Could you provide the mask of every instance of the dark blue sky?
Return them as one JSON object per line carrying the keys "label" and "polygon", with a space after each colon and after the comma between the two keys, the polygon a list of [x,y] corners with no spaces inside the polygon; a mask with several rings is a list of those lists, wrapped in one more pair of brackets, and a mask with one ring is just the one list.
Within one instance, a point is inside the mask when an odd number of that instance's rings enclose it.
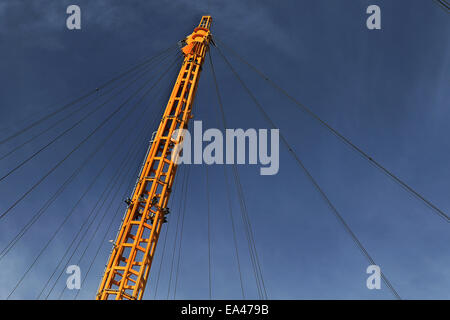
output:
{"label": "dark blue sky", "polygon": [[[0,135],[5,137],[73,98],[111,78],[119,72],[175,43],[190,33],[207,11],[213,16],[213,34],[242,55],[343,134],[443,210],[450,212],[450,142],[448,135],[450,116],[450,16],[430,0],[412,1],[194,1],[19,1],[7,0],[0,2]],[[402,297],[408,299],[450,299],[450,257],[448,224],[274,90],[228,53],[230,60],[257,96],[269,114]],[[383,284],[380,291],[366,289],[367,262],[285,148],[280,146],[280,172],[274,176],[259,176],[259,167],[243,165],[239,169],[268,295],[274,299],[391,299],[392,295]],[[146,122],[148,130],[157,122],[175,76],[173,70],[124,126],[105,146],[6,257],[1,260],[0,298],[5,298],[125,135]],[[176,298],[208,299],[207,213],[204,166],[191,166],[180,269]],[[213,298],[241,298],[221,166],[213,166],[209,168],[212,224]],[[35,299],[121,161],[129,144],[137,137],[131,136],[78,208],[12,297]],[[4,211],[130,94],[130,90],[15,173],[0,182],[0,210]],[[114,238],[124,210],[123,197],[143,156],[149,135],[139,138],[139,154],[127,162],[126,187],[116,186],[97,219],[106,214],[96,233],[94,224],[87,237],[94,233],[94,239],[80,265],[83,276],[100,244],[101,250],[78,298],[93,299],[110,250],[110,243],[101,241],[118,205],[120,211],[113,221],[107,240]],[[124,110],[99,132],[0,222],[0,243],[2,249],[117,123]],[[226,111],[228,126],[232,128],[269,128],[255,106],[213,49],[213,56]],[[196,120],[204,120],[204,127],[217,127],[217,103],[209,64],[204,66],[193,113]],[[246,295],[250,298],[257,297],[236,194],[233,188],[233,211],[237,225],[239,248]],[[180,187],[174,193],[167,245],[157,298],[166,299],[176,222],[181,193]],[[1,176],[77,120],[71,118],[13,155],[0,161]],[[78,4],[82,11],[82,31],[66,30],[66,9],[69,4]],[[382,30],[369,31],[366,27],[366,7],[375,3],[381,7]],[[165,231],[163,230],[144,299],[153,299]],[[45,124],[0,147],[1,155],[44,128]],[[66,283],[64,273],[49,298],[56,298]],[[87,238],[69,263],[75,265],[87,242]],[[72,299],[75,292],[66,292],[62,298]],[[176,179],[181,180],[183,168]]]}

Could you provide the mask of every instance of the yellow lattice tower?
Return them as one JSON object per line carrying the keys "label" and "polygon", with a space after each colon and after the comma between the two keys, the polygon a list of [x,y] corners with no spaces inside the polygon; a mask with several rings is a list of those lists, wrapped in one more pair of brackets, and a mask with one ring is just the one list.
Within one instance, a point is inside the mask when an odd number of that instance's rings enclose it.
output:
{"label": "yellow lattice tower", "polygon": [[159,126],[149,151],[147,155],[131,200],[118,234],[97,293],[96,300],[119,299],[133,300],[142,298],[149,274],[161,229],[168,211],[167,206],[177,169],[177,165],[172,158],[175,146],[179,142],[171,138],[176,129],[187,129],[188,122],[192,116],[191,111],[202,67],[211,39],[210,31],[212,20],[211,16],[203,16],[199,25],[185,40],[185,45],[182,49],[185,57]]}

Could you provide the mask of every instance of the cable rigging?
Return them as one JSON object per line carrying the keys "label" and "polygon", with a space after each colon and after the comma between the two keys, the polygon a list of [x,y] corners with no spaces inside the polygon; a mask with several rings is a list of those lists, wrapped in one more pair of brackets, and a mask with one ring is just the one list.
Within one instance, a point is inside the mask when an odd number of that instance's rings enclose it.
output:
{"label": "cable rigging", "polygon": [[[102,205],[99,207],[101,208],[104,204],[109,195],[112,190],[112,186],[116,184],[113,182],[114,176],[112,176],[105,189],[100,197],[97,202],[96,206],[92,209],[90,214],[83,224],[67,250],[65,254],[58,264],[49,280],[51,279],[58,268],[68,253],[68,252],[75,242],[77,237],[81,232],[86,224],[87,224],[95,209],[98,205],[106,192],[109,186],[111,187],[103,201]],[[89,225],[88,229],[85,232],[78,243],[73,254],[69,259],[70,260],[73,255],[80,245],[82,240],[95,219],[100,210],[99,209]],[[134,140],[134,143],[130,145],[130,150],[137,147],[138,140]],[[126,156],[122,161],[121,166],[128,162]],[[144,132],[145,126],[138,135],[138,136],[142,136]],[[156,85],[161,79],[160,77],[155,84]],[[145,115],[140,119],[145,120]],[[167,74],[167,69],[163,74],[163,75]],[[139,104],[143,99],[136,103]],[[126,154],[130,155],[130,151]],[[62,275],[62,271],[58,278]],[[148,107],[147,112],[150,110]],[[56,286],[56,282],[59,280],[56,280],[55,284]],[[117,172],[122,171],[121,169]],[[172,67],[170,65],[169,69]],[[129,134],[132,132],[130,130]],[[147,132],[148,137],[149,132]],[[150,127],[149,131],[152,128]],[[43,291],[46,288],[44,287]],[[47,297],[48,299],[48,294]]]}
{"label": "cable rigging", "polygon": [[377,168],[389,177],[393,179],[394,181],[411,194],[424,203],[430,208],[439,216],[447,222],[450,222],[450,218],[448,214],[444,212],[402,180],[382,165],[343,135],[323,120],[309,108],[305,106],[279,86],[254,66],[237,54],[234,50],[215,38],[215,41],[221,44],[221,45],[254,71],[263,79],[280,92],[292,101],[302,110],[308,114],[331,132],[346,144]]}
{"label": "cable rigging", "polygon": [[142,299],[152,264],[156,248],[167,210],[166,206],[170,196],[176,173],[177,165],[173,158],[175,145],[179,143],[179,139],[174,139],[172,135],[176,129],[184,129],[192,117],[191,110],[197,87],[205,55],[211,38],[210,29],[212,20],[210,16],[203,16],[197,28],[180,43],[184,58],[160,123],[156,132],[154,142],[147,156],[146,164],[141,173],[138,184],[131,200],[132,206],[127,210],[126,219],[122,225],[112,253],[109,258],[107,266],[96,296],[97,300],[117,299],[138,300]]}
{"label": "cable rigging", "polygon": [[49,113],[45,116],[22,129],[7,137],[0,141],[0,145],[5,143],[27,131],[53,116],[75,104],[96,93],[106,87],[110,84],[124,77],[124,76],[142,66],[143,66],[172,49],[177,48],[177,45],[172,45],[156,55],[151,57],[136,65],[123,72],[117,76],[103,83],[98,87],[87,92],[79,97],[64,105],[58,109]]}
{"label": "cable rigging", "polygon": [[[104,240],[111,227],[114,218],[112,218],[109,225],[108,229],[105,233],[102,242],[100,242],[98,246],[97,251],[90,263],[87,274],[86,273],[85,280],[89,273],[98,254],[101,248],[102,243]],[[149,130],[155,127],[157,118],[153,118],[153,122],[152,123],[149,127]],[[91,238],[85,250],[87,249],[92,241],[92,238]],[[121,205],[119,205],[116,211],[116,212],[115,216],[117,214],[117,210],[119,210],[120,206]],[[144,162],[141,167],[141,172],[142,170],[142,169],[145,164]],[[150,131],[148,131],[146,136],[150,135]],[[84,254],[84,251],[80,259],[80,262]],[[75,299],[76,299],[79,293],[79,291],[75,297]],[[138,135],[142,135],[144,133],[142,132]],[[125,216],[122,220],[122,224],[125,218]],[[150,148],[150,145],[149,147],[147,150],[151,149]],[[164,110],[160,110],[161,112]],[[140,174],[141,173],[139,173],[138,178]],[[149,142],[152,143],[153,141]],[[162,106],[164,105],[162,104],[161,104]],[[76,247],[75,251],[77,249]],[[136,184],[135,187],[136,189]],[[60,297],[61,299],[61,294]]]}
{"label": "cable rigging", "polygon": [[[91,260],[88,270],[83,281],[85,281],[97,257],[105,238],[109,231],[112,225],[112,223],[120,208],[120,202],[114,215],[111,219],[110,223],[101,241],[98,246],[96,253]],[[152,130],[156,124],[157,119],[158,118],[154,117],[152,123],[148,128],[148,130],[146,134],[143,132],[146,127],[142,128],[142,129],[138,136],[149,136]],[[83,257],[87,249],[90,245],[92,243],[93,237],[97,232],[96,230],[91,237],[84,251],[79,259],[78,264],[80,264]],[[78,248],[82,240],[80,240],[72,255],[69,259],[66,264],[67,265]],[[65,267],[64,267],[54,285],[55,285],[59,278],[63,273]],[[59,296],[60,300],[65,289],[65,286]],[[109,208],[107,208],[102,219],[102,221],[104,217]],[[80,291],[78,291],[74,299],[76,299]],[[141,171],[145,164],[144,162],[141,167]],[[141,119],[147,119],[144,115]],[[81,239],[84,239],[84,235],[83,235]],[[127,195],[125,193],[124,197]],[[93,221],[96,219],[94,217]],[[122,218],[122,223],[124,221]],[[91,227],[89,225],[88,229]],[[147,150],[149,150],[150,146],[149,147]],[[118,189],[116,193],[119,191]],[[152,143],[152,141],[149,142]],[[99,223],[96,224],[99,225]],[[163,96],[165,95],[160,95]],[[138,176],[139,177],[140,173]],[[85,233],[86,234],[87,230]]]}
{"label": "cable rigging", "polygon": [[[68,264],[76,253],[85,238],[87,240],[87,244],[78,260],[78,264],[81,263],[88,249],[95,239],[95,235],[100,234],[100,227],[109,212],[115,198],[126,185],[126,179],[134,166],[132,164],[126,172],[126,164],[133,158],[138,159],[140,147],[137,138],[131,146],[106,187],[75,236],[48,280],[42,290],[39,294],[38,299],[42,296],[51,280],[65,260],[80,234],[81,236],[77,244],[47,295],[46,300],[50,296]],[[442,218],[449,222],[449,216],[396,176],[372,158],[361,149],[336,130],[314,113],[308,108],[304,106],[252,65],[235,53],[233,49],[228,49],[261,77],[277,90],[294,102],[301,110],[307,113],[341,140],[377,168],[392,179],[410,193],[427,205]],[[159,82],[175,64],[178,60],[175,60],[154,84],[126,114],[119,123],[96,147],[73,173],[66,180],[25,226],[0,253],[0,261],[14,246],[37,220],[42,216],[49,207],[82,170],[96,154],[124,123],[144,98]],[[248,247],[251,262],[256,283],[257,291],[260,299],[267,299],[268,296],[256,248],[254,236],[243,189],[237,167],[234,163],[232,167],[233,176],[240,207],[241,215]],[[106,299],[110,295],[130,299],[141,299],[145,285],[153,256],[152,254],[150,262],[144,260],[141,264],[147,264],[148,269],[139,271],[139,278],[135,281],[130,275],[135,275],[132,268],[123,269],[124,273],[120,274],[122,266],[114,265],[114,261],[111,263],[112,267],[113,271],[112,279],[114,279],[115,273],[119,269],[119,275],[123,275],[123,279],[118,281],[124,281],[117,292],[109,286],[117,280],[111,281],[111,277],[106,277],[107,267],[104,273],[106,282],[102,283],[99,289],[97,297],[103,299],[102,295],[106,295]],[[176,295],[181,259],[182,240],[186,207],[190,171],[190,167],[186,167],[184,172],[180,197],[180,203],[175,232],[175,239],[173,249],[167,295],[168,300],[171,290],[173,277],[175,277],[174,281],[173,296],[175,299]],[[372,264],[376,264],[369,253],[332,202],[304,164],[283,134],[280,133],[281,140],[295,160],[334,215],[339,222],[368,261]],[[87,136],[45,175],[36,183],[10,207],[0,215],[0,219],[4,218],[7,214],[31,192],[53,172],[67,159],[86,142],[101,128],[121,110],[123,106],[133,99],[138,96],[138,94],[149,82],[149,80],[107,117]],[[120,143],[100,171],[94,178],[91,183],[73,207],[47,243],[39,253],[37,257],[24,274],[8,296],[8,300],[22,282],[63,226],[68,220],[84,197],[89,191],[112,160],[114,155],[119,149]],[[273,129],[277,128],[272,120],[251,90],[244,82],[222,51],[220,47],[216,47],[218,51],[225,63],[243,88],[253,101],[265,119]],[[212,278],[211,233],[211,213],[208,169],[206,166],[206,190],[208,234],[208,269],[209,291],[209,298],[212,299]],[[236,233],[232,210],[231,195],[228,182],[227,172],[224,166],[225,185],[227,190],[227,195],[233,238],[242,294],[244,299],[245,296],[237,242]],[[38,125],[62,111],[89,97],[94,92],[92,92],[82,96],[45,116],[39,120],[1,141],[0,145],[22,134],[33,127]],[[120,202],[112,215],[94,255],[89,265],[88,271],[83,280],[83,285],[92,268],[105,240],[111,229],[112,225],[118,214],[122,205]],[[218,103],[219,114],[222,121],[223,128],[227,128],[223,104],[210,51],[207,51],[208,55],[214,82]],[[0,182],[33,158],[38,154],[81,122],[79,122],[64,132],[38,151],[0,178]],[[120,75],[113,80],[106,82],[101,88],[105,87],[111,83],[120,79],[125,79],[125,75],[133,74],[134,71],[142,72],[142,76],[148,73],[144,71],[150,62],[149,61],[139,67],[137,66]],[[0,158],[2,160],[26,144],[47,132],[57,125],[59,120],[37,135],[11,150]],[[383,273],[381,273],[382,279],[392,293],[398,299],[402,299],[393,286]],[[156,210],[161,210],[161,214],[157,211],[157,217],[164,219],[167,202]],[[159,279],[163,262],[164,252],[163,252],[158,273],[155,292],[155,298],[158,289]],[[66,120],[91,103],[92,101],[65,116],[62,121]],[[190,75],[192,74],[192,69],[187,68],[186,74],[189,74],[189,78],[185,75],[182,80],[189,82]],[[126,292],[126,290],[130,290],[129,281],[134,282],[136,288],[133,288],[133,294]],[[96,227],[88,240],[86,237],[95,221]],[[132,136],[132,131],[130,130],[127,135],[123,137],[122,143]],[[106,202],[110,197],[112,195],[111,200],[101,216],[100,213],[103,209]],[[155,205],[152,198],[149,203],[146,199],[146,208],[150,204],[150,208]],[[201,28],[203,23],[209,23],[208,28],[210,24],[210,18],[203,21],[203,17],[199,28]],[[164,243],[163,251],[165,250],[168,231],[167,227]],[[129,186],[125,191],[125,197],[127,192],[132,186],[134,174]],[[125,221],[129,208],[127,208],[122,223],[121,230]],[[181,100],[186,99],[184,88],[182,95],[178,98]],[[190,117],[190,105],[184,112]],[[119,235],[119,233],[116,237],[113,248],[115,250]],[[148,150],[141,170],[146,166],[146,161],[148,154]],[[120,85],[117,85],[107,92],[101,94],[106,95]],[[66,287],[60,292],[59,298],[62,298]],[[96,109],[89,114],[85,119],[100,109]],[[149,221],[141,220],[141,226]],[[146,239],[137,242],[138,247],[141,242],[145,242]],[[159,235],[159,230],[158,228],[156,239],[157,242]],[[208,47],[203,46],[201,50],[206,50]],[[140,183],[139,178],[134,189]],[[149,245],[154,243],[147,239]],[[123,244],[124,248],[127,243],[126,239]],[[144,179],[151,178],[151,177],[145,175]],[[133,190],[133,195],[139,195]],[[75,299],[80,294],[78,290]],[[161,135],[160,139],[167,139]],[[129,274],[125,276],[125,269]],[[189,63],[194,60],[185,60]],[[145,131],[145,125],[141,132]],[[146,253],[148,252],[147,248],[144,248]],[[113,251],[111,251],[110,260],[112,256]],[[98,92],[99,88],[93,91]],[[150,234],[153,234],[153,227]],[[175,258],[177,251],[178,253],[177,258]],[[92,100],[97,100],[97,96]],[[97,108],[102,108],[103,104]],[[136,233],[135,238],[139,237]],[[206,37],[208,42],[210,38]],[[201,66],[200,63],[195,66]],[[129,216],[130,219],[135,216]],[[150,131],[153,127],[148,128]],[[166,60],[167,56],[162,60]],[[137,81],[138,77],[133,81]],[[194,86],[196,90],[196,82]],[[97,221],[97,217],[101,218]],[[185,116],[181,113],[180,116]],[[145,117],[140,118],[145,120]],[[129,236],[127,239],[133,237]]]}
{"label": "cable rigging", "polygon": [[444,12],[449,13],[450,13],[450,3],[449,3],[445,0],[434,0],[432,1],[438,5],[436,6],[439,6]]}
{"label": "cable rigging", "polygon": [[[147,94],[157,85],[162,78],[161,76],[154,85],[147,91],[127,114],[120,120],[118,125],[114,127],[111,131],[99,145],[94,150],[88,157],[86,160],[90,160],[92,156],[96,154],[104,145],[125,122],[124,121],[135,111],[137,106],[141,103]],[[61,229],[63,225],[67,222],[69,218],[74,211],[72,210],[70,214],[66,217],[53,234],[51,238],[41,250],[38,255],[32,263],[11,292],[8,296],[8,299],[15,291],[21,283],[25,277],[31,270],[36,263],[52,241],[53,241],[56,236]],[[162,76],[166,75],[167,71],[162,74]],[[100,223],[96,224],[99,228]],[[83,165],[87,162],[85,161]],[[107,211],[106,209],[105,215]],[[173,65],[172,64],[169,68]]]}
{"label": "cable rigging", "polygon": [[114,187],[124,174],[125,166],[133,157],[133,154],[137,156],[138,152],[137,146],[137,139],[135,143],[131,144],[129,150],[125,155],[115,173],[111,177],[97,201],[90,211],[89,215],[84,219],[83,223],[73,238],[69,246],[55,268],[47,283],[40,293],[41,296],[43,292],[51,279],[57,271],[64,260],[69,253],[82,231],[84,231],[80,238],[71,255],[62,269],[45,298],[47,300],[55,288],[58,281],[64,272],[69,262],[75,254],[85,237],[87,233],[99,214],[114,188]]}
{"label": "cable rigging", "polygon": [[[169,221],[169,224],[166,230],[163,242],[162,252],[161,254],[161,258],[158,270],[153,299],[156,299],[157,292],[158,290],[160,277],[164,258],[165,254],[168,235],[171,223]],[[175,181],[175,186],[174,191],[178,190],[178,182],[181,180],[179,179]],[[170,197],[172,198],[168,201],[173,204],[174,200],[173,201],[174,197]],[[181,165],[180,170],[181,171],[186,166],[182,166]],[[184,186],[184,181],[180,184]],[[180,197],[183,197],[183,194],[180,194]],[[179,207],[178,209],[177,213],[180,209]]]}
{"label": "cable rigging", "polygon": [[[245,299],[245,293],[244,289],[240,262],[239,255],[236,232],[235,224],[233,216],[232,204],[231,197],[230,187],[227,173],[226,166],[223,166],[224,178],[228,204],[229,210],[228,209],[231,225],[233,238],[233,242],[234,246],[236,259],[239,276],[241,291],[242,295],[242,299]],[[210,52],[208,55],[211,71],[213,78],[216,91],[216,95],[218,99],[219,104],[218,105],[218,111],[222,116],[222,120],[223,130],[226,131],[225,120],[225,116],[223,111],[223,107],[220,94],[216,75]],[[220,126],[220,118],[218,117],[217,121]]]}
{"label": "cable rigging", "polygon": [[[79,258],[77,265],[81,265],[81,262],[87,250],[93,241],[95,236],[98,232],[101,223],[105,217],[111,206],[113,202],[111,201],[108,207],[105,211],[100,221],[101,222],[97,222],[97,228],[92,234],[83,252]],[[102,244],[108,233],[113,221],[119,210],[121,206],[121,202],[120,202],[111,220],[108,228],[104,235],[102,240],[99,245],[96,253],[91,261],[88,271],[86,274],[84,279],[86,279],[87,275],[93,264],[98,254]],[[151,130],[155,127],[156,119],[158,118],[154,118],[151,126],[148,127],[147,133],[143,136],[146,137],[150,136]],[[124,185],[126,176],[132,176],[131,185],[135,176],[139,177],[138,173],[131,175],[131,167],[128,174],[124,176],[122,180]],[[64,287],[61,293],[58,298],[60,300],[66,287]],[[113,199],[115,198],[120,189],[119,187],[116,192],[116,194],[111,198]],[[142,136],[143,131],[146,128],[145,125],[141,132],[138,136]],[[126,196],[126,192],[131,188],[127,188],[123,197],[124,199]],[[143,115],[142,119],[147,119]],[[78,290],[75,300],[78,295],[79,291]],[[137,162],[137,158],[136,161],[132,161],[131,163]],[[78,248],[78,245],[75,249],[75,252]],[[141,142],[145,144],[145,141]],[[143,162],[142,166],[145,164]],[[138,167],[136,171],[140,168]]]}
{"label": "cable rigging", "polygon": [[[63,122],[83,110],[92,103],[102,97],[107,95],[113,91],[134,76],[138,75],[144,71],[154,63],[158,60],[154,60],[149,63],[143,66],[139,69],[134,70],[129,74],[120,79],[124,82],[117,81],[117,84],[104,92],[102,92],[94,97],[94,98],[80,107],[72,111],[66,115],[62,118],[57,120],[50,125],[46,128],[37,134],[33,135],[30,139],[24,141],[13,148],[2,156],[0,157],[0,161],[4,159],[23,147],[27,144],[38,138],[44,134],[55,128]],[[133,72],[137,70],[134,74]]]}
{"label": "cable rigging", "polygon": [[[356,235],[351,229],[337,209],[314,178],[298,156],[281,132],[279,134],[282,141],[303,171],[314,186],[315,187],[338,220],[369,262],[373,265],[377,265],[371,256],[359,240]],[[271,127],[275,129],[277,128],[262,106],[236,71],[218,47],[217,48],[219,53],[228,67],[250,97]],[[381,273],[381,277],[392,293],[397,299],[402,299],[382,271]]]}
{"label": "cable rigging", "polygon": [[[112,227],[113,223],[117,216],[120,211],[120,210],[122,203],[119,202],[114,214],[111,218],[110,222],[98,246],[94,256],[93,257],[86,272],[81,284],[82,289],[86,280],[99,253],[101,249],[103,244],[105,243],[106,237],[109,233]],[[126,190],[123,195],[123,198],[125,198],[129,189],[133,188],[134,177],[138,174],[137,170],[139,168],[135,168],[135,173],[130,180],[129,186]],[[78,296],[81,291],[81,289],[79,289],[74,297],[74,300],[76,300]]]}
{"label": "cable rigging", "polygon": [[[41,183],[53,172],[66,160],[87,141],[102,127],[117,113],[133,98],[135,94],[142,90],[148,82],[152,80],[151,78],[142,86],[131,96],[117,108],[106,118],[92,131],[73,149],[61,160],[32,186],[7,209],[0,215],[0,219],[4,218],[10,211],[32,191]],[[178,59],[173,62],[169,68],[175,64],[178,60]],[[165,75],[163,74],[160,78]]]}
{"label": "cable rigging", "polygon": [[[245,201],[245,199],[236,165],[233,162],[232,168],[241,210],[241,216],[243,221],[246,238],[248,243],[249,251],[258,292],[260,299],[267,298],[268,296],[263,277],[257,252],[252,229]],[[225,131],[227,127],[223,104],[219,89],[214,67],[210,52],[208,52],[209,59],[214,81],[220,114],[222,121],[222,125]]]}
{"label": "cable rigging", "polygon": [[[129,87],[146,74],[145,72],[144,72],[125,87],[120,90],[104,102],[92,110],[87,114],[80,119],[67,129],[58,135],[45,145],[35,152],[30,156],[21,162],[1,177],[0,178],[0,182],[6,178],[25,164],[31,160],[58,140],[80,124],[106,105],[106,104],[110,102],[121,93]],[[143,86],[140,88],[127,99],[121,106],[123,106],[143,88]],[[153,79],[149,79],[144,85],[150,81]],[[122,108],[118,107],[117,112]]]}
{"label": "cable rigging", "polygon": [[205,175],[206,189],[207,211],[207,224],[208,252],[208,264],[209,296],[210,301],[212,298],[212,280],[211,271],[212,273],[211,266],[211,215],[210,202],[210,198],[209,189],[210,191],[208,172],[208,165],[205,165]]}
{"label": "cable rigging", "polygon": [[[119,186],[111,198],[107,207],[104,212],[99,221],[96,222],[96,229],[92,232],[91,237],[87,242],[86,246],[79,258],[76,265],[80,265],[82,260],[93,240],[95,236],[98,232],[101,225],[103,221],[110,209],[113,203],[112,199],[116,198],[122,186],[126,185],[126,178],[131,176],[132,170],[135,166],[131,166],[127,172],[123,171],[121,174],[121,179],[118,184]],[[79,244],[81,244],[82,241],[86,236],[89,230],[94,224],[92,222],[88,227],[80,240]],[[68,286],[64,286],[58,296],[58,300],[61,299],[67,287]],[[61,275],[67,267],[69,263],[73,256],[73,254],[67,262],[65,267],[61,271]],[[139,158],[139,148],[137,154],[137,155],[132,163],[136,163]],[[79,247],[78,244],[74,251],[74,254]],[[102,208],[105,203],[105,201],[102,205]],[[98,214],[100,211],[98,209]]]}
{"label": "cable rigging", "polygon": [[[101,148],[97,148],[74,172],[60,187],[50,198],[31,219],[7,245],[0,253],[0,261],[12,248],[17,242],[26,232],[45,212],[48,208],[74,179],[83,169],[87,164],[100,149]],[[120,127],[123,124],[122,121],[129,117],[130,113],[128,113],[119,123]],[[118,127],[106,136],[108,137],[105,141],[111,138],[113,133]],[[135,111],[135,108],[132,110]]]}
{"label": "cable rigging", "polygon": [[[126,135],[111,154],[111,156],[107,158],[107,160],[101,169],[97,174],[85,191],[69,212],[69,216],[71,215],[91,189],[105,169],[111,162],[114,158],[113,156],[117,154],[120,148],[124,143],[127,137],[128,139],[130,135]],[[80,231],[76,234],[63,256],[60,260],[58,264],[40,292],[36,299],[40,299],[47,286],[62,263],[66,257],[69,251],[78,237],[85,224],[83,224]],[[121,170],[120,169],[127,158],[125,158],[116,171],[112,176],[110,182],[114,181],[117,176]],[[105,188],[105,189],[101,194],[97,203],[93,208],[94,208],[91,212],[92,214],[100,201],[103,197],[106,191],[110,184],[108,183]],[[131,144],[129,149],[130,149],[127,153],[127,155],[134,146],[135,145]],[[91,213],[87,219],[88,221],[91,216]]]}
{"label": "cable rigging", "polygon": [[183,237],[184,223],[186,211],[186,205],[188,197],[188,192],[189,188],[188,187],[190,171],[190,166],[188,169],[186,187],[184,196],[183,207],[179,209],[182,210],[181,227],[179,245],[178,253],[177,264],[175,275],[174,293],[173,296],[174,300],[176,297],[177,287],[179,275],[181,260],[182,239]]}
{"label": "cable rigging", "polygon": [[183,214],[183,204],[186,200],[187,192],[188,181],[190,172],[190,168],[188,165],[184,171],[182,187],[181,193],[178,213],[177,217],[177,221],[175,231],[175,237],[172,254],[170,271],[169,274],[168,289],[166,299],[169,299],[172,282],[175,257],[177,247],[177,243],[179,232],[179,226],[181,218]]}

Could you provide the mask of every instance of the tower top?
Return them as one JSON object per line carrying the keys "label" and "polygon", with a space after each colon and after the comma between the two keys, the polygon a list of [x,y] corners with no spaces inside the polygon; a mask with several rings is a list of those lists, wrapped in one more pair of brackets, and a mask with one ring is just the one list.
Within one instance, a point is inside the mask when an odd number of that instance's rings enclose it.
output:
{"label": "tower top", "polygon": [[202,18],[198,27],[208,29],[208,31],[211,27],[212,21],[212,17],[210,16],[202,16]]}

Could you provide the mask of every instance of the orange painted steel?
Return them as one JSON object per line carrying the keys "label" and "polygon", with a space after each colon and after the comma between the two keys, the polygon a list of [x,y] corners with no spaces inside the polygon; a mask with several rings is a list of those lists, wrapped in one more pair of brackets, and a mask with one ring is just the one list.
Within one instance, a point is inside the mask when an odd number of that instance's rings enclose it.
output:
{"label": "orange painted steel", "polygon": [[182,49],[185,57],[174,86],[158,129],[148,152],[137,183],[127,210],[125,214],[102,278],[96,297],[97,300],[117,299],[138,300],[142,299],[148,278],[160,232],[168,211],[167,206],[178,166],[172,158],[176,145],[182,141],[171,137],[176,129],[187,129],[188,121],[192,118],[191,111],[202,67],[211,39],[210,31],[212,20],[211,16],[203,16],[199,25],[184,41],[185,45]]}

